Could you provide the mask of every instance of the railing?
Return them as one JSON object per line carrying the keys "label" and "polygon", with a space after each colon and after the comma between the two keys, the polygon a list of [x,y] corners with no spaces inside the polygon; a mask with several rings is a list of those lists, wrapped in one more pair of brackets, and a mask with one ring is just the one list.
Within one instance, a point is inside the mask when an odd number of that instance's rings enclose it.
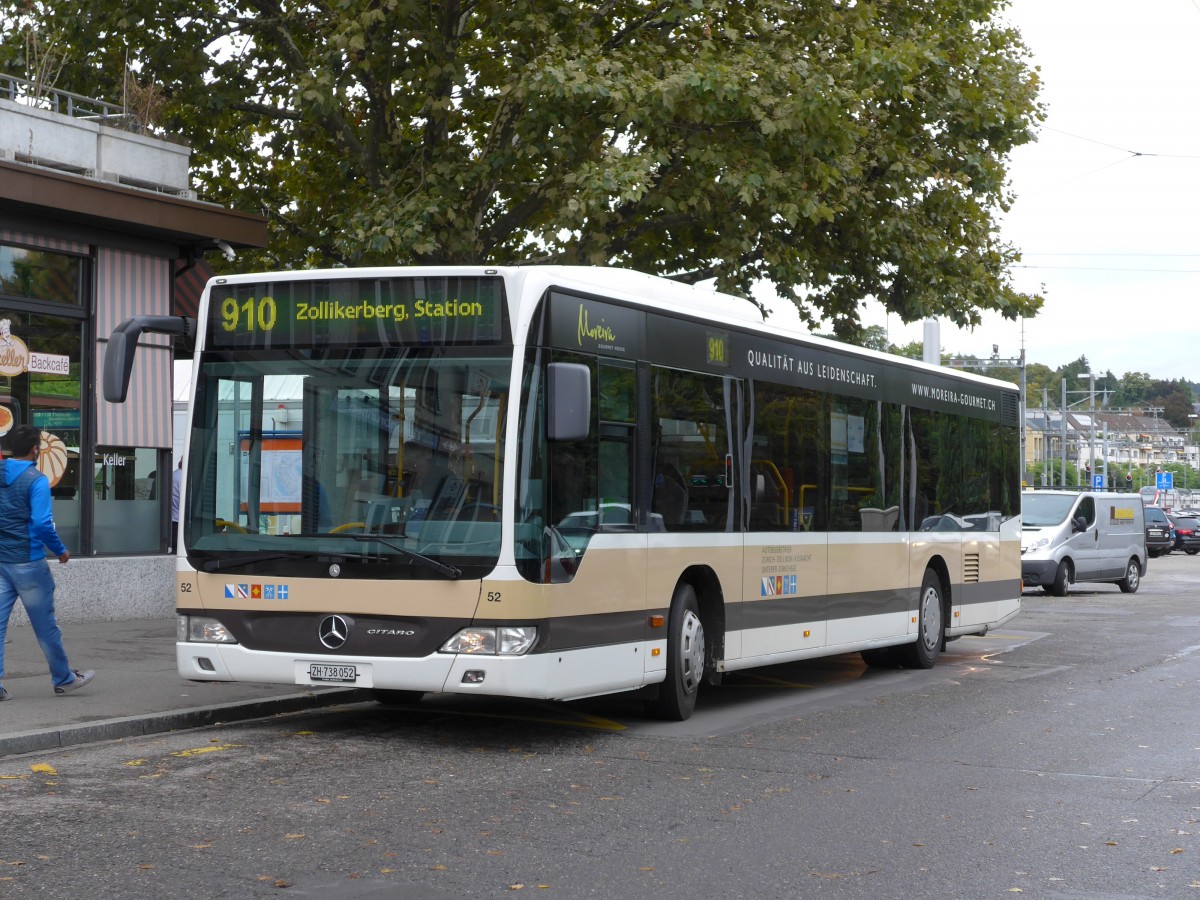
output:
{"label": "railing", "polygon": [[[1045,490],[1072,491],[1080,493],[1097,490],[1088,485],[1051,483],[1044,485],[1040,483],[1035,484],[1031,483],[1023,488],[1024,491],[1038,491]],[[1130,488],[1123,485],[1104,488],[1098,490],[1108,493],[1122,493],[1135,494],[1139,492],[1137,488]]]}
{"label": "railing", "polygon": [[50,88],[12,75],[0,75],[0,98],[80,119],[100,120],[103,124],[140,134],[146,129],[136,114],[128,112],[123,106],[54,88]]}

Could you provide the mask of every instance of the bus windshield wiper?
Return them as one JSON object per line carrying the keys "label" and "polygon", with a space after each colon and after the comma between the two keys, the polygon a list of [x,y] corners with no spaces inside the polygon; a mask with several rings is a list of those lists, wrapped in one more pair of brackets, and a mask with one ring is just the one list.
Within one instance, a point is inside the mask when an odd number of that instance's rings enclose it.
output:
{"label": "bus windshield wiper", "polygon": [[282,559],[295,559],[297,554],[272,552],[262,552],[244,556],[213,559],[206,560],[199,565],[203,571],[211,572],[222,569]]}
{"label": "bus windshield wiper", "polygon": [[456,580],[462,576],[462,570],[454,566],[446,564],[423,554],[411,550],[380,536],[355,534],[350,536],[354,540],[360,542],[376,542],[386,546],[412,561],[428,566],[446,577]]}

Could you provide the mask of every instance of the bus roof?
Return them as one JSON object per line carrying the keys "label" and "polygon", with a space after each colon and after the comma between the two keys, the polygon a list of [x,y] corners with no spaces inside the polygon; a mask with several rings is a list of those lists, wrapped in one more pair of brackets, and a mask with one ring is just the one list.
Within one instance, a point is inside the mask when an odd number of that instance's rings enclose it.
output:
{"label": "bus roof", "polygon": [[593,294],[601,293],[608,298],[686,317],[699,318],[779,338],[788,338],[897,365],[933,372],[987,385],[1011,388],[1015,386],[1010,382],[844,343],[807,332],[771,323],[760,306],[753,300],[674,280],[670,278],[619,267],[548,265],[507,266],[467,265],[463,266],[410,266],[287,270],[216,276],[210,283],[317,280],[335,278],[392,278],[408,276],[465,275],[497,275],[511,282],[521,282],[527,296],[531,291],[539,296],[548,288],[557,287]]}

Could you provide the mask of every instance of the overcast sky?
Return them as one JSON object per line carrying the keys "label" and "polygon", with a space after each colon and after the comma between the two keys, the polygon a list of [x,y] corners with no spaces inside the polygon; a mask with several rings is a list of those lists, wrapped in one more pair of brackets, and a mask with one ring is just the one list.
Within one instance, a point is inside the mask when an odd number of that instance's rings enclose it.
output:
{"label": "overcast sky", "polygon": [[[1014,324],[992,315],[972,333],[941,322],[941,346],[948,352],[989,356],[997,343],[1001,357],[1017,357],[1022,346],[1022,326],[1027,360],[1056,367],[1086,355],[1096,373],[1146,372],[1155,377],[1200,381],[1200,69],[1200,0],[1014,0],[1005,17],[1020,30],[1040,69],[1048,115],[1037,143],[1017,149],[1011,158],[1010,179],[1018,200],[1003,221],[1003,236],[1023,253],[1022,265],[1012,273],[1018,290],[1043,293],[1046,303],[1038,317]],[[907,326],[875,309],[863,316],[867,324],[885,325],[894,344],[923,339],[921,323]]]}

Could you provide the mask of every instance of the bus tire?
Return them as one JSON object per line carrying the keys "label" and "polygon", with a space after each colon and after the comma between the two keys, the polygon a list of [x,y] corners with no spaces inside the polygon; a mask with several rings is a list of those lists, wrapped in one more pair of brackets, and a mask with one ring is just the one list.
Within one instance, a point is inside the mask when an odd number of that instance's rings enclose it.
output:
{"label": "bus tire", "polygon": [[372,697],[378,703],[385,705],[409,705],[417,702],[424,696],[424,692],[412,690],[372,689]]}
{"label": "bus tire", "polygon": [[1049,591],[1053,596],[1060,597],[1066,596],[1068,592],[1070,571],[1069,566],[1066,560],[1062,560],[1059,565]]}
{"label": "bus tire", "polygon": [[895,648],[891,647],[886,647],[860,651],[860,655],[867,667],[883,668],[894,667],[896,664]]}
{"label": "bus tire", "polygon": [[648,711],[657,718],[673,721],[689,719],[694,709],[700,684],[704,676],[705,656],[706,651],[704,630],[695,591],[691,584],[681,583],[675,591],[670,610],[666,667],[666,678],[660,686],[657,698],[647,704]]}
{"label": "bus tire", "polygon": [[1140,584],[1140,567],[1137,558],[1131,558],[1127,564],[1125,575],[1118,583],[1120,590],[1124,593],[1136,593]]}
{"label": "bus tire", "polygon": [[945,626],[942,582],[933,569],[927,569],[921,586],[918,604],[918,636],[915,643],[896,648],[902,665],[906,668],[928,669],[933,667],[939,657],[944,641]]}

